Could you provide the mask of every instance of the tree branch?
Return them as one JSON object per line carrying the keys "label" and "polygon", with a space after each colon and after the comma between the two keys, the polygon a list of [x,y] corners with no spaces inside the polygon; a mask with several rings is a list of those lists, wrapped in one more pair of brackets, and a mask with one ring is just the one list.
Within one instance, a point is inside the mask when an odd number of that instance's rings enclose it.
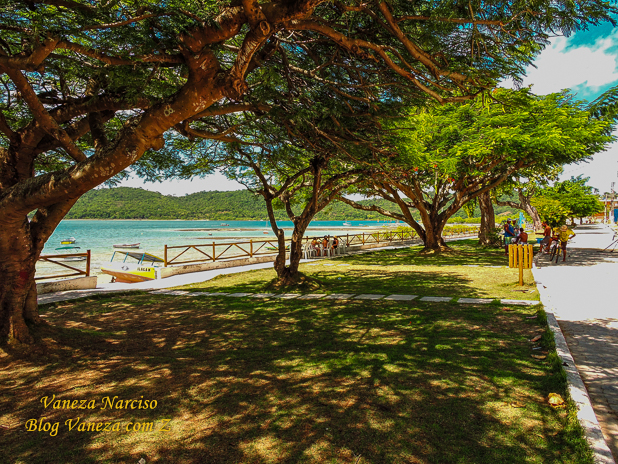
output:
{"label": "tree branch", "polygon": [[34,91],[28,81],[19,70],[11,69],[7,69],[6,72],[21,93],[22,97],[36,117],[44,131],[59,141],[61,145],[72,158],[77,162],[86,160],[86,156],[74,143],[64,130],[59,126],[57,122],[47,111],[38,99]]}

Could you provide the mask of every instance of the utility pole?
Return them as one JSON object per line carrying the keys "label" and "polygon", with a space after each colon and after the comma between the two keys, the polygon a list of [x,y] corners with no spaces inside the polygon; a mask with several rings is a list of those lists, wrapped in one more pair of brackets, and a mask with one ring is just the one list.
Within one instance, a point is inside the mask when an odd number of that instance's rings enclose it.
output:
{"label": "utility pole", "polygon": [[614,223],[614,185],[616,185],[616,182],[612,182],[612,193],[611,208],[609,218],[609,223],[612,224]]}

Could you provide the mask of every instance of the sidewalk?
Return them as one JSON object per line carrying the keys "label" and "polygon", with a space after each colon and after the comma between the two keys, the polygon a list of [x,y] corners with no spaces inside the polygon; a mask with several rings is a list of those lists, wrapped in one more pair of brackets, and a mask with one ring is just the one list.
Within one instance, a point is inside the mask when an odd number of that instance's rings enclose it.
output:
{"label": "sidewalk", "polygon": [[600,252],[612,242],[613,233],[606,225],[583,225],[573,229],[577,235],[569,245],[566,263],[551,264],[545,255],[538,260],[539,267],[533,271],[537,282],[542,287],[550,302],[543,300],[544,304],[552,308],[585,384],[606,441],[615,458],[618,458],[618,250],[612,253]]}

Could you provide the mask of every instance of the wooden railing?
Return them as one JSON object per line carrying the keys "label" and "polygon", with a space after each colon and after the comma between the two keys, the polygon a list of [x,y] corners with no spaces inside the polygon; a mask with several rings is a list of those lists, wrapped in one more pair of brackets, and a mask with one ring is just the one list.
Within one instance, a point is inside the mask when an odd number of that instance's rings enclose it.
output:
{"label": "wooden railing", "polygon": [[[263,240],[254,240],[250,239],[249,241],[235,242],[212,242],[212,244],[185,245],[173,246],[164,245],[164,267],[173,264],[181,264],[198,263],[208,261],[214,262],[218,260],[229,259],[243,257],[251,257],[261,255],[273,254],[277,252],[278,247],[278,243],[277,239]],[[198,258],[181,261],[177,259],[190,250],[194,250],[198,254]],[[169,250],[179,250],[183,251],[170,258]],[[290,239],[286,240],[289,246]]]}
{"label": "wooden railing", "polygon": [[[164,246],[164,266],[218,261],[228,259],[276,254],[278,249],[278,241],[274,238],[262,240],[252,240],[237,242],[213,242],[209,244]],[[409,232],[381,231],[379,232],[339,235],[338,238],[346,247],[352,245],[363,245],[371,243],[388,243],[411,240],[416,236]],[[311,242],[314,238],[320,242],[324,237],[304,237],[302,241],[306,244]],[[179,260],[181,256],[192,253],[191,259]],[[288,248],[292,240],[286,238],[285,243]],[[182,250],[177,253],[170,250]]]}
{"label": "wooden railing", "polygon": [[[91,251],[88,250],[84,253],[75,253],[51,255],[41,255],[38,260],[51,263],[74,271],[74,272],[66,274],[57,274],[35,277],[35,280],[66,277],[83,275],[90,276],[91,255]],[[86,257],[86,266],[84,270],[74,267],[62,262],[56,261],[59,259],[73,258],[74,257],[80,257],[78,258]]]}
{"label": "wooden railing", "polygon": [[[164,266],[196,263],[213,262],[229,259],[277,254],[278,248],[278,239],[255,240],[251,239],[247,241],[235,242],[213,242],[208,244],[164,246]],[[354,245],[359,245],[400,242],[414,240],[417,236],[414,231],[381,231],[377,232],[338,235],[338,239],[347,247]],[[447,237],[468,235],[472,229],[476,229],[472,226],[460,229],[445,230],[442,235]],[[304,244],[310,243],[315,238],[319,243],[324,237],[303,237]],[[286,238],[285,245],[289,248],[291,240]],[[190,259],[179,260],[184,255]],[[182,250],[177,253],[171,250]]]}

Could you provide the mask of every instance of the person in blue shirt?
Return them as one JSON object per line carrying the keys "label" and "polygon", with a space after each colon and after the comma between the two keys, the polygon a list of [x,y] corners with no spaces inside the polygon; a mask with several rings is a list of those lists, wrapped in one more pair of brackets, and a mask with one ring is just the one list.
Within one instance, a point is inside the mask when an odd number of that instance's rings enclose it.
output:
{"label": "person in blue shirt", "polygon": [[508,219],[506,224],[503,225],[504,230],[505,252],[506,255],[508,255],[508,246],[511,242],[511,241],[515,236],[515,230],[512,224],[511,223],[511,219]]}

